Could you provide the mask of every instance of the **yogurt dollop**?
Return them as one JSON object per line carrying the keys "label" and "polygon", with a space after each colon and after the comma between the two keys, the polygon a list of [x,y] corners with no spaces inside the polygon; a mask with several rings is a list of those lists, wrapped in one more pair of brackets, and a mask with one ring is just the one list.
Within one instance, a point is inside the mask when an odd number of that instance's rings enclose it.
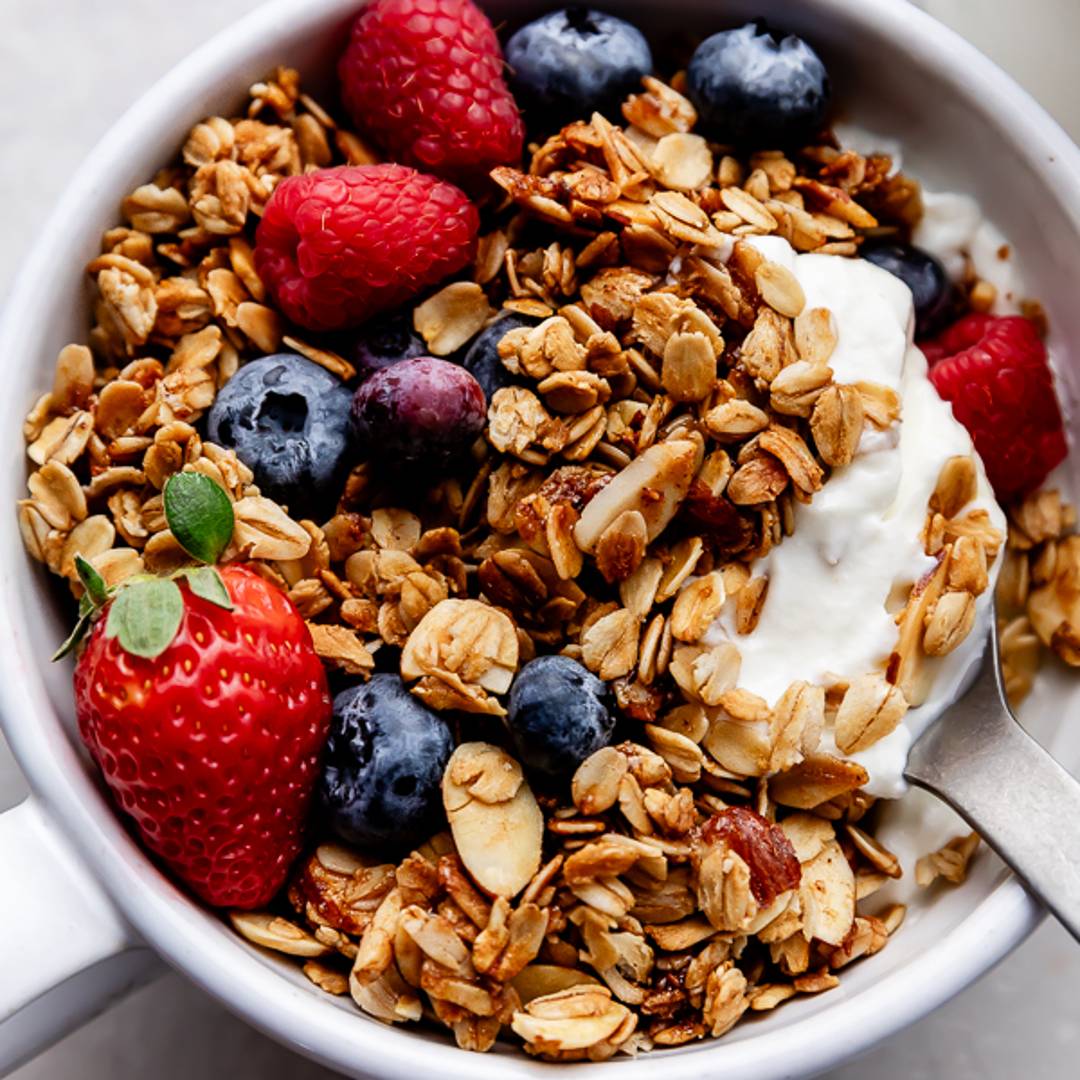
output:
{"label": "yogurt dollop", "polygon": [[[926,360],[912,342],[914,315],[911,291],[895,277],[864,260],[796,253],[782,237],[761,237],[752,241],[762,254],[792,271],[805,291],[807,307],[826,307],[833,313],[838,342],[829,362],[838,383],[872,382],[895,390],[901,398],[901,419],[885,432],[867,425],[852,464],[835,470],[810,504],[795,504],[793,533],[753,566],[753,574],[768,577],[768,593],[758,624],[750,635],[738,635],[731,604],[708,631],[706,642],[734,641],[742,656],[739,686],[774,704],[794,680],[825,684],[882,669],[897,640],[897,624],[887,604],[935,566],[920,541],[929,502],[943,464],[953,455],[973,456],[972,439],[928,381]],[[981,652],[984,636],[977,627],[960,647],[944,658],[928,661],[932,692],[892,735],[855,757],[870,773],[869,793],[896,798],[906,789],[902,774],[910,742],[955,698]],[[985,508],[996,528],[1004,529],[1005,521],[979,466],[976,506]],[[979,600],[980,625],[984,626],[990,600],[989,589]]]}
{"label": "yogurt dollop", "polygon": [[996,293],[994,312],[1002,315],[1019,313],[1021,300],[1025,298],[1018,268],[1010,246],[999,229],[985,218],[978,202],[969,195],[923,190],[923,216],[913,234],[913,243],[939,258],[952,281],[962,280],[969,259],[981,278],[994,286]]}

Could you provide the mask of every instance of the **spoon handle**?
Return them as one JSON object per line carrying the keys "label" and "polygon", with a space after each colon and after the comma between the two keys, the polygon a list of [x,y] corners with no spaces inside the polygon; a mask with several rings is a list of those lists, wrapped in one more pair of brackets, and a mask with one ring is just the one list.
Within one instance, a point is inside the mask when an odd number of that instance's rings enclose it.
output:
{"label": "spoon handle", "polygon": [[1007,705],[1001,682],[996,634],[991,633],[992,648],[986,649],[980,672],[969,692],[917,740],[910,752],[905,774],[908,780],[944,799],[969,823],[1079,942],[1080,938],[1080,784],[1021,728]]}

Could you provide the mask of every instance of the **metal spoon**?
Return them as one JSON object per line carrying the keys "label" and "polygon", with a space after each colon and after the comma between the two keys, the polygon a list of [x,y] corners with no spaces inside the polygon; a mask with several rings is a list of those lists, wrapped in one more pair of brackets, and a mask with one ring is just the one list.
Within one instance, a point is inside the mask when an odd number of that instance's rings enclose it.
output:
{"label": "metal spoon", "polygon": [[[979,671],[966,694],[922,734],[909,751],[905,779],[943,799],[963,817],[1079,942],[1080,938],[1080,784],[1020,726],[1007,703],[1001,678],[997,632],[992,628]],[[996,616],[992,611],[989,625],[996,628]]]}

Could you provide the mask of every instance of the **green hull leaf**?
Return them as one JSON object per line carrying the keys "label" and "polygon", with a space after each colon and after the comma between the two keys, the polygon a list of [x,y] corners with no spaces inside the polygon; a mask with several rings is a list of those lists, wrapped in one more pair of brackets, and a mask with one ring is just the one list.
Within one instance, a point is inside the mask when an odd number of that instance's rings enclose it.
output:
{"label": "green hull leaf", "polygon": [[225,610],[232,610],[233,605],[227,589],[221,576],[215,568],[207,566],[185,570],[182,575],[186,580],[193,594]]}
{"label": "green hull leaf", "polygon": [[165,515],[170,529],[179,544],[193,558],[210,566],[216,563],[232,537],[235,521],[231,502],[222,488],[208,476],[196,472],[177,473],[168,479],[163,492]]}
{"label": "green hull leaf", "polygon": [[156,658],[167,649],[175,637],[183,618],[184,606],[182,594],[176,582],[168,579],[147,578],[133,583],[118,593],[108,611],[105,633],[110,637],[117,637],[122,648],[130,654],[149,659]]}

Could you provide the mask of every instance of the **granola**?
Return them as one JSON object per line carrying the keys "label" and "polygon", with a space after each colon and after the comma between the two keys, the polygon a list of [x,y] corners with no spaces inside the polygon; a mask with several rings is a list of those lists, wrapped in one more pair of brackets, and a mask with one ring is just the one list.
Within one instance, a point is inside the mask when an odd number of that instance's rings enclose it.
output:
{"label": "granola", "polygon": [[[414,307],[414,327],[433,357],[455,354],[504,309],[533,318],[502,336],[497,354],[513,381],[491,395],[484,435],[461,472],[405,492],[364,461],[352,468],[331,516],[309,521],[264,496],[236,452],[207,440],[200,419],[242,363],[286,346],[349,382],[355,365],[283,320],[254,268],[253,229],[279,181],[335,163],[376,161],[375,152],[300,91],[297,73],[283,67],[253,88],[245,115],[197,123],[175,162],[122,200],[123,226],[109,231],[88,269],[96,295],[88,342],[61,350],[53,386],[31,409],[24,431],[32,473],[17,515],[28,552],[80,592],[74,557],[85,557],[110,586],[145,572],[167,572],[187,559],[166,521],[161,490],[176,472],[204,473],[228,495],[236,520],[225,560],[245,562],[293,599],[326,666],[363,680],[387,657],[416,696],[453,722],[456,743],[440,791],[448,827],[403,859],[383,862],[325,842],[303,857],[275,911],[231,913],[234,929],[253,944],[301,959],[310,982],[388,1024],[434,1019],[464,1048],[481,1052],[512,1033],[528,1053],[557,1061],[593,1060],[725,1034],[744,1016],[837,986],[834,971],[882,949],[903,920],[903,905],[870,911],[872,892],[907,869],[875,836],[868,772],[853,756],[887,738],[926,694],[930,669],[976,632],[978,598],[989,589],[996,559],[1005,685],[1015,701],[1028,691],[1045,652],[1080,666],[1080,548],[1075,512],[1051,489],[1011,505],[1007,540],[977,503],[979,466],[966,454],[947,460],[928,499],[921,542],[933,568],[894,599],[895,641],[878,669],[788,685],[772,702],[745,687],[744,650],[775,598],[764,559],[793,536],[797,516],[856,456],[865,431],[889,432],[901,409],[895,388],[839,376],[837,319],[827,307],[811,306],[796,274],[749,241],[764,236],[839,260],[855,255],[869,230],[904,233],[918,217],[919,188],[881,156],[862,157],[828,137],[797,152],[728,153],[699,134],[682,73],[667,83],[651,76],[623,104],[621,125],[596,113],[549,135],[522,169],[500,166],[491,175],[506,198],[489,212],[470,280],[452,281]],[[570,656],[612,686],[626,739],[587,756],[562,791],[534,790],[496,725],[517,670],[536,654]],[[916,881],[962,881],[978,838],[961,836],[915,865]],[[967,300],[976,311],[992,305],[986,282],[972,283]],[[733,630],[715,636],[725,610]]]}

